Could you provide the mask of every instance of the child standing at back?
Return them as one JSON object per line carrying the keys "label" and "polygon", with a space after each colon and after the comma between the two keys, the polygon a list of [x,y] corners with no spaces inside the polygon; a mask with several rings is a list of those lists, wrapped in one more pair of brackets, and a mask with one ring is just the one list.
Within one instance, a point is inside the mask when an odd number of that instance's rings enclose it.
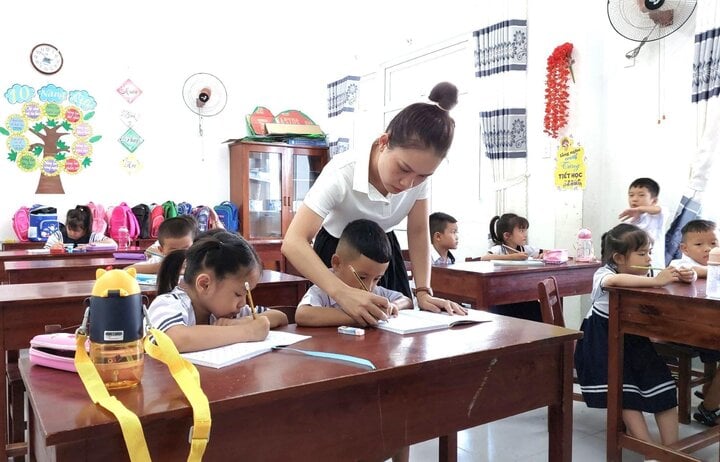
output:
{"label": "child standing at back", "polygon": [[67,212],[65,224],[60,226],[60,229],[49,236],[44,246],[47,249],[62,249],[65,244],[73,244],[73,247],[83,246],[93,243],[104,243],[117,245],[115,241],[101,233],[96,233],[92,232],[92,213],[89,207],[83,205],[79,205]]}
{"label": "child standing at back", "polygon": [[652,240],[652,266],[661,268],[665,268],[665,236],[664,232],[665,210],[658,203],[660,188],[658,183],[650,178],[638,178],[631,183],[628,190],[628,208],[619,213],[619,219],[623,222],[635,225],[647,232]]}
{"label": "child standing at back", "polygon": [[431,260],[434,265],[449,265],[455,263],[455,257],[449,250],[457,249],[459,240],[457,220],[453,217],[447,214],[440,212],[434,212],[429,217],[429,227],[432,247],[431,252]]}
{"label": "child standing at back", "polygon": [[[648,277],[648,267],[651,263],[650,250],[652,242],[648,234],[638,227],[630,224],[619,224],[602,236],[601,256],[604,266],[597,270],[593,277],[592,306],[581,326],[584,336],[576,343],[575,364],[585,403],[592,408],[607,408],[609,295],[606,289],[610,287],[661,287],[676,281],[691,282],[696,276],[692,269],[666,268],[653,277]],[[665,361],[659,357],[648,338],[627,334],[624,336],[622,414],[628,433],[633,437],[649,442],[653,442],[642,412],[653,413],[658,426],[662,445],[670,445],[678,440],[677,393],[675,383]]]}
{"label": "child standing at back", "polygon": [[[489,227],[491,239],[494,245],[489,249],[488,253],[479,259],[483,261],[498,260],[526,260],[530,258],[541,258],[542,251],[527,244],[529,224],[527,219],[512,213],[506,213],[501,216],[496,216],[491,219]],[[535,321],[542,322],[542,319],[539,302],[535,301],[523,302],[491,306],[488,311],[498,314]]]}
{"label": "child standing at back", "polygon": [[[288,324],[287,317],[281,311],[261,309],[257,316],[246,303],[247,287],[254,288],[259,282],[262,272],[262,266],[258,256],[249,243],[237,235],[224,232],[200,238],[188,250],[178,250],[168,254],[161,264],[158,276],[157,296],[148,308],[148,315],[151,323],[170,337],[180,352],[188,352],[213,348],[239,342],[264,340],[270,328]],[[183,265],[185,266],[183,279],[177,283]]]}

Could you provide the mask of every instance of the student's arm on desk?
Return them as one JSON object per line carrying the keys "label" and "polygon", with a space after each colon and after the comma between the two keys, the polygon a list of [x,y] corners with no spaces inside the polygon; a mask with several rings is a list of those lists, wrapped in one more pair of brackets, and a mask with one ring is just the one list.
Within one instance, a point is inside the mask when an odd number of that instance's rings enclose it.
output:
{"label": "student's arm on desk", "polygon": [[191,326],[177,325],[169,328],[165,332],[172,340],[179,352],[187,352],[204,350],[241,342],[259,341],[265,339],[268,335],[270,323],[267,316],[257,316],[256,320],[249,317],[238,319],[225,319],[233,323],[219,323],[215,325],[197,325]]}
{"label": "student's arm on desk", "polygon": [[286,314],[281,311],[273,309],[269,309],[257,315],[260,317],[267,317],[270,323],[270,329],[283,326],[288,325],[288,319]]}
{"label": "student's arm on desk", "polygon": [[299,305],[295,314],[295,320],[298,326],[319,327],[329,327],[347,325],[351,325],[366,326],[366,324],[359,324],[341,309],[332,307],[323,307],[308,305]]}
{"label": "student's arm on desk", "polygon": [[161,263],[151,263],[143,262],[141,263],[135,263],[127,268],[135,268],[137,273],[148,274],[157,274]]}
{"label": "student's arm on desk", "polygon": [[483,261],[502,260],[516,260],[514,261],[523,260],[528,260],[528,254],[524,252],[519,252],[514,253],[506,254],[493,254],[489,253],[481,258]]}
{"label": "student's arm on desk", "polygon": [[649,277],[642,275],[636,275],[624,273],[610,274],[603,278],[602,283],[602,287],[662,287],[673,282],[684,282],[689,283],[693,281],[694,270],[690,269],[682,269],[671,267],[664,269],[653,277]]}

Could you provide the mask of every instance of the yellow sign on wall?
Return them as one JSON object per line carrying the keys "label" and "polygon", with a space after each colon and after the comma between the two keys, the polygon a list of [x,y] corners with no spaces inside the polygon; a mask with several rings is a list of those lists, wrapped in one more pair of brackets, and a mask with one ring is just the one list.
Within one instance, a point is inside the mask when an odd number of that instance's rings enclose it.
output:
{"label": "yellow sign on wall", "polygon": [[556,187],[562,190],[577,189],[585,189],[586,185],[586,167],[584,157],[584,148],[579,146],[575,146],[572,138],[562,137],[556,156],[555,183]]}

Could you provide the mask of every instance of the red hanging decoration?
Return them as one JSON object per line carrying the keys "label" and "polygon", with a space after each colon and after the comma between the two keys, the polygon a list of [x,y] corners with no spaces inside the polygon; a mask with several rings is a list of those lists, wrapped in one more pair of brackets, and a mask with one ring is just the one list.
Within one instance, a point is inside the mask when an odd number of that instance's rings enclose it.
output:
{"label": "red hanging decoration", "polygon": [[546,103],[545,107],[544,132],[554,138],[558,138],[558,132],[567,125],[568,119],[568,105],[569,101],[568,80],[568,76],[572,76],[574,83],[574,75],[572,75],[572,65],[573,61],[571,56],[573,48],[573,43],[564,43],[554,49],[553,53],[548,57],[547,64],[547,76],[545,96]]}

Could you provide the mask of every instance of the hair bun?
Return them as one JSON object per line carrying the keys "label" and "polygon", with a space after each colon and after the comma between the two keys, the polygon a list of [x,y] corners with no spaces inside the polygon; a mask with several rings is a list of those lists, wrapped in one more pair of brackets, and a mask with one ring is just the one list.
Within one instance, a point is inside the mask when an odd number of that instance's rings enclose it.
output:
{"label": "hair bun", "polygon": [[448,111],[455,107],[458,101],[458,90],[456,86],[449,82],[442,82],[435,85],[431,91],[429,97],[430,100],[438,104],[444,110]]}

